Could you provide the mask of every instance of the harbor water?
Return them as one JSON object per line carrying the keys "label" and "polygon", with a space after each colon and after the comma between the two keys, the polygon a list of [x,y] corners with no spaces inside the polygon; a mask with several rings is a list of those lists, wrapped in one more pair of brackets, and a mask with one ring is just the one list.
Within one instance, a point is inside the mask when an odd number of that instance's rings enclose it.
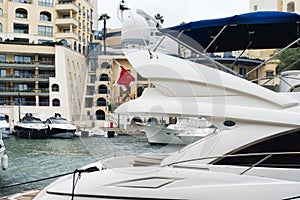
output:
{"label": "harbor water", "polygon": [[23,139],[12,137],[4,140],[9,158],[9,165],[7,170],[2,171],[1,180],[1,188],[0,197],[33,189],[40,189],[47,185],[56,179],[52,179],[13,187],[6,187],[18,183],[22,183],[67,173],[72,172],[76,169],[91,163],[111,157],[119,156],[134,155],[151,152],[164,153],[173,152],[183,147],[174,145],[148,145],[146,136],[142,134],[135,134],[133,135],[121,135],[112,138],[98,137],[78,137],[71,139],[47,139],[37,140]]}

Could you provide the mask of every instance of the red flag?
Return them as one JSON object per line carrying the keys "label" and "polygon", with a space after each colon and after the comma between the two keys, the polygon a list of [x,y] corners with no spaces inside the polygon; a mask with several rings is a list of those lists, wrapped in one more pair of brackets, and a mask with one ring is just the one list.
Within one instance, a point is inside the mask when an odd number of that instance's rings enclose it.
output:
{"label": "red flag", "polygon": [[135,78],[125,69],[121,66],[120,67],[120,71],[119,78],[117,80],[117,84],[121,85],[122,89],[125,91],[129,88],[130,84],[130,83],[135,81]]}

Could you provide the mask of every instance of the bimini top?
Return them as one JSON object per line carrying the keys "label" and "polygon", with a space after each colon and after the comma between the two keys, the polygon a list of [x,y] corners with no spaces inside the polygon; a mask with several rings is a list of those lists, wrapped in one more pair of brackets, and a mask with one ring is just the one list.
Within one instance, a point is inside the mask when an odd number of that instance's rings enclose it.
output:
{"label": "bimini top", "polygon": [[[253,12],[224,18],[198,21],[160,30],[175,37],[181,32],[194,40],[204,48],[206,52],[222,52],[247,49],[260,49],[283,48],[300,38],[300,15],[295,13],[280,12],[272,11],[266,11],[262,12]],[[188,41],[185,37],[180,36],[178,39],[195,48],[195,42]],[[292,45],[292,47],[300,47],[300,41]]]}

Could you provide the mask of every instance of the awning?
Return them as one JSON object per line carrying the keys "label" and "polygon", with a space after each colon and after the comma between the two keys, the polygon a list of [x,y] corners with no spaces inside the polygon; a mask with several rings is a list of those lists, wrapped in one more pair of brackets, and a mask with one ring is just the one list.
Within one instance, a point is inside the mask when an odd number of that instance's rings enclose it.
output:
{"label": "awning", "polygon": [[[300,15],[295,13],[268,11],[262,12],[253,12],[224,18],[198,21],[163,29],[161,31],[175,37],[188,45],[198,49],[197,45],[201,45],[206,52],[222,52],[249,49],[262,49],[283,48],[300,38]],[[291,47],[299,47],[300,43],[299,42],[292,45]],[[187,36],[195,41],[193,42],[185,37]]]}

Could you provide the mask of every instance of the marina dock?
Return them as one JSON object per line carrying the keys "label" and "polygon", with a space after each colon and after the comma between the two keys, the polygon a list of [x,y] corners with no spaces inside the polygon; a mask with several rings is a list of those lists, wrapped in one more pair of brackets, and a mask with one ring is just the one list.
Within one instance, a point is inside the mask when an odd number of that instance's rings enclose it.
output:
{"label": "marina dock", "polygon": [[40,190],[31,190],[21,193],[19,193],[11,195],[1,198],[1,200],[32,200],[33,198]]}

